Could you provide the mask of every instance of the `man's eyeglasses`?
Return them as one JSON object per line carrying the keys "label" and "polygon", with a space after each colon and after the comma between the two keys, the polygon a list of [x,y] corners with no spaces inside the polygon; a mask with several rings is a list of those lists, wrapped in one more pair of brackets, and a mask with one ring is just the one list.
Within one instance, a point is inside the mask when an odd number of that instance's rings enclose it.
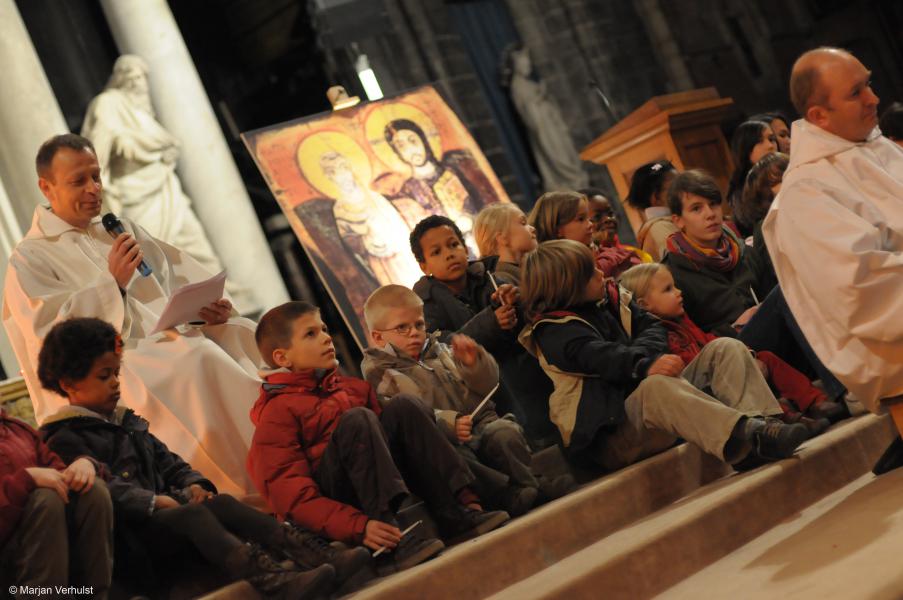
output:
{"label": "man's eyeglasses", "polygon": [[392,328],[382,329],[376,329],[376,331],[385,332],[393,331],[403,336],[409,335],[413,329],[414,330],[421,332],[426,330],[426,324],[424,320],[419,320],[412,324],[403,324]]}

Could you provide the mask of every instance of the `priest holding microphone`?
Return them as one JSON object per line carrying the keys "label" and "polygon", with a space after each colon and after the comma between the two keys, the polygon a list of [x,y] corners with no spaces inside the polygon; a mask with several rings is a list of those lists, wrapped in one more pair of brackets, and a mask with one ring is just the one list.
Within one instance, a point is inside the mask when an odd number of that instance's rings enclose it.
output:
{"label": "priest holding microphone", "polygon": [[41,340],[55,323],[71,317],[96,317],[109,322],[120,331],[125,346],[120,377],[123,404],[149,420],[168,447],[212,479],[221,492],[240,494],[254,492],[243,465],[253,431],[248,415],[248,403],[259,391],[257,372],[262,363],[254,339],[255,323],[237,315],[226,297],[200,309],[201,327],[173,329],[152,333],[172,293],[185,284],[203,281],[213,276],[183,251],[153,238],[138,226],[109,214],[101,221],[103,190],[96,153],[90,140],[73,133],[53,137],[41,146],[36,159],[39,186],[50,205],[36,208],[31,228],[11,255],[4,288],[3,322],[20,363],[39,422],[66,402],[42,389],[35,371]]}

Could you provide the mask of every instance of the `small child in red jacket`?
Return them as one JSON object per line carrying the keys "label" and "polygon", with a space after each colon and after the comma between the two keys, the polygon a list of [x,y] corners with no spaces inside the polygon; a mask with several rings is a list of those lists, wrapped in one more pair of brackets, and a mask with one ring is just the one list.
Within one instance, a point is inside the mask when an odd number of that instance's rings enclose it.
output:
{"label": "small child in red jacket", "polygon": [[486,533],[508,520],[507,512],[483,512],[477,496],[469,489],[475,478],[461,458],[437,428],[431,411],[414,397],[400,394],[382,409],[371,386],[363,380],[339,375],[333,342],[316,306],[296,300],[276,307],[261,317],[255,336],[263,358],[275,370],[265,374],[260,395],[250,414],[256,427],[246,465],[256,486],[278,515],[332,539],[390,552],[394,569],[406,569],[432,557],[444,548],[443,541],[422,537],[416,528],[403,537],[397,518],[413,492],[424,500],[446,541],[451,543]]}
{"label": "small child in red jacket", "polygon": [[[681,291],[676,286],[670,271],[664,264],[650,263],[632,267],[621,276],[619,284],[633,293],[638,305],[661,319],[668,330],[669,351],[681,357],[687,365],[698,355],[703,346],[719,337],[699,329],[684,311]],[[822,432],[829,426],[828,418],[835,414],[835,403],[827,399],[824,392],[812,385],[808,378],[771,352],[757,352],[755,356],[756,362],[771,387],[776,390],[784,415],[784,422],[801,422],[808,427],[812,436]]]}
{"label": "small child in red jacket", "polygon": [[58,586],[83,585],[93,588],[92,598],[105,598],[111,583],[113,509],[107,488],[96,472],[96,463],[84,457],[78,457],[68,466],[42,441],[38,433],[26,423],[10,417],[0,409],[0,549],[0,581],[11,590],[25,588],[52,588]]}

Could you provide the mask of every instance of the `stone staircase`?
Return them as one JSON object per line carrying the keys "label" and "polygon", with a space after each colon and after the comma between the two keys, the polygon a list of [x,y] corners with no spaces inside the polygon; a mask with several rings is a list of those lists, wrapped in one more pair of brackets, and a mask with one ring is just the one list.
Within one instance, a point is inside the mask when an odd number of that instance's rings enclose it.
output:
{"label": "stone staircase", "polygon": [[[825,499],[874,478],[867,472],[897,433],[889,418],[866,415],[840,423],[821,436],[804,444],[795,457],[740,475],[687,443],[600,479],[489,534],[449,549],[436,559],[399,574],[374,582],[352,596],[357,599],[454,599],[491,598],[495,600],[648,598],[661,594],[671,598],[772,597],[733,592],[723,595],[700,593],[722,581],[718,565],[727,560],[725,570],[743,571],[729,559],[762,536],[777,535],[796,517]],[[207,598],[245,598],[254,596],[247,584],[239,583],[212,594]],[[903,491],[903,476],[899,477],[896,492]],[[695,577],[707,583],[691,584]],[[874,481],[886,481],[893,473]]]}

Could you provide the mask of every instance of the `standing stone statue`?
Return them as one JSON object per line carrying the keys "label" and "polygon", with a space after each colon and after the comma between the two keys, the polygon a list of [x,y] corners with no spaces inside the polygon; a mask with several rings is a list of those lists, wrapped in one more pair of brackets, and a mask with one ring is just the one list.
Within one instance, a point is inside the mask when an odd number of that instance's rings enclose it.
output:
{"label": "standing stone statue", "polygon": [[545,191],[580,189],[589,186],[589,180],[559,109],[548,95],[544,82],[531,79],[532,65],[528,50],[522,47],[512,46],[506,50],[502,68],[503,81],[509,88],[512,101],[528,132],[531,149],[539,169]]}
{"label": "standing stone statue", "polygon": [[[181,144],[156,119],[149,92],[147,63],[136,55],[122,55],[115,62],[112,74],[105,88],[88,106],[81,134],[93,142],[104,180],[104,199],[109,209],[139,224],[154,237],[170,244],[189,254],[213,274],[220,272],[223,268],[191,206],[191,201],[184,193],[175,171]],[[228,281],[227,288],[239,307],[254,306],[250,294]]]}

